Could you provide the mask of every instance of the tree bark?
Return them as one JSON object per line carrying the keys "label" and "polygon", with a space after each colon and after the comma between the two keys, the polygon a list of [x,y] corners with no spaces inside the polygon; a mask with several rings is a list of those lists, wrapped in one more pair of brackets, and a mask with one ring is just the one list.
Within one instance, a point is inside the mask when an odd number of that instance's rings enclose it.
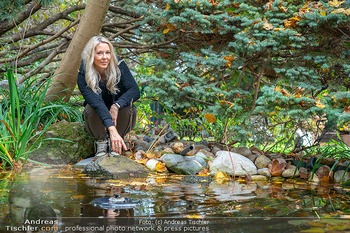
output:
{"label": "tree bark", "polygon": [[85,10],[77,30],[74,35],[72,40],[62,60],[60,61],[59,66],[55,72],[52,78],[52,83],[46,95],[46,100],[49,101],[55,100],[61,98],[65,101],[69,101],[71,95],[76,85],[78,71],[81,61],[81,53],[85,45],[91,37],[98,34],[101,28],[105,18],[109,6],[110,0],[88,0]]}

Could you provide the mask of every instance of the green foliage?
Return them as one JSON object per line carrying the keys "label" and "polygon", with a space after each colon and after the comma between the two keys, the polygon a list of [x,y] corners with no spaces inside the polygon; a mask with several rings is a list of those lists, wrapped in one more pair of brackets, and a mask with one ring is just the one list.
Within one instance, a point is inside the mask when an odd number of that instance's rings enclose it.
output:
{"label": "green foliage", "polygon": [[41,135],[43,135],[50,124],[56,121],[59,114],[63,112],[68,112],[72,115],[73,110],[69,109],[69,105],[51,104],[53,103],[45,104],[44,102],[44,98],[50,82],[46,83],[38,84],[33,81],[27,80],[18,90],[15,77],[11,69],[8,69],[7,76],[9,84],[9,89],[2,89],[2,100],[0,106],[1,115],[0,118],[1,123],[0,124],[1,140],[0,145],[0,159],[2,160],[4,168],[8,164],[13,167],[22,160],[24,164],[27,160],[30,152],[40,146],[41,142],[39,139]]}
{"label": "green foliage", "polygon": [[[345,144],[339,134],[338,132],[337,134],[337,138],[338,136],[339,141],[337,141],[333,139],[329,142],[327,144],[325,147],[320,147],[317,152],[321,156],[316,160],[315,165],[312,172],[312,176],[313,176],[323,157],[330,157],[335,159],[336,162],[334,164],[331,168],[332,172],[337,165],[338,165],[340,160],[350,160],[350,150],[349,146]],[[343,182],[343,179],[346,172],[348,172],[349,166],[350,165],[348,165],[343,175],[341,182],[341,184],[346,185],[350,184],[350,181],[346,182],[347,183]]]}
{"label": "green foliage", "polygon": [[[342,33],[349,25],[349,6],[341,3],[320,1],[316,2],[294,1],[217,1],[211,0],[177,1],[167,0],[158,3],[148,2],[130,8],[145,17],[143,23],[149,23],[150,27],[157,28],[157,33],[144,33],[138,31],[144,43],[160,43],[175,40],[170,47],[159,52],[157,57],[148,57],[145,66],[156,67],[156,72],[146,77],[151,81],[147,91],[152,94],[169,110],[180,111],[196,107],[202,109],[202,114],[197,115],[191,122],[204,122],[203,114],[214,114],[218,122],[212,123],[210,130],[217,139],[222,139],[224,135],[227,140],[266,145],[270,143],[284,143],[291,150],[295,130],[300,127],[319,134],[327,120],[334,122],[327,125],[328,129],[335,130],[335,123],[350,121],[349,115],[343,108],[350,105],[347,89],[349,85],[349,48],[346,35]],[[190,125],[190,121],[183,124],[179,118],[180,125]],[[267,136],[268,133],[276,137]],[[344,98],[348,99],[343,103]]]}

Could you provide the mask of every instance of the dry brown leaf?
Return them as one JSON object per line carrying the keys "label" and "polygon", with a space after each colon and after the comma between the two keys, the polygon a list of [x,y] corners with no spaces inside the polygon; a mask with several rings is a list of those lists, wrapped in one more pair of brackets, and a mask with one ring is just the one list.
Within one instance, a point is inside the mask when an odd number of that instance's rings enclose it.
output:
{"label": "dry brown leaf", "polygon": [[273,159],[273,161],[268,165],[268,169],[272,177],[273,176],[281,176],[286,167],[287,163],[283,162],[281,162],[277,159]]}

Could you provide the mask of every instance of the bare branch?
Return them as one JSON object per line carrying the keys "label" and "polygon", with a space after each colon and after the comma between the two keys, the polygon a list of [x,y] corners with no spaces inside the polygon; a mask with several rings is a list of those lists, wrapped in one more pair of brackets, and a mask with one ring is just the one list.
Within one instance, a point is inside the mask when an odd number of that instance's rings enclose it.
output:
{"label": "bare branch", "polygon": [[43,61],[34,69],[27,73],[25,75],[18,79],[18,83],[20,84],[24,82],[25,80],[26,79],[31,76],[39,73],[46,65],[50,63],[57,54],[59,54],[60,50],[68,43],[68,41],[64,41],[60,46],[53,50],[49,56]]}
{"label": "bare branch", "polygon": [[28,53],[29,52],[37,48],[42,45],[46,44],[56,39],[57,38],[72,27],[79,23],[80,19],[77,19],[75,22],[64,28],[59,32],[57,33],[53,36],[44,41],[38,43],[31,47],[26,49],[22,52],[16,56],[11,58],[6,59],[2,59],[1,58],[0,63],[10,62],[18,59],[22,57]]}
{"label": "bare branch", "polygon": [[65,10],[65,11],[59,13],[50,18],[45,20],[40,24],[34,28],[32,28],[28,30],[23,34],[24,33],[19,33],[3,38],[2,42],[5,43],[16,42],[22,39],[23,39],[38,35],[43,35],[45,31],[43,31],[45,28],[59,20],[69,18],[70,21],[72,19],[68,17],[70,13],[81,10],[85,8],[85,4],[81,5],[75,6]]}

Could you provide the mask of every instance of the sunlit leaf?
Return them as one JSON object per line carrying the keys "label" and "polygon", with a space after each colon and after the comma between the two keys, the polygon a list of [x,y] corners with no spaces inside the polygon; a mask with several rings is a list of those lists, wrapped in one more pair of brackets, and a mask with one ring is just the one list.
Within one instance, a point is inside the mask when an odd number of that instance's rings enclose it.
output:
{"label": "sunlit leaf", "polygon": [[214,178],[215,180],[222,179],[227,180],[230,178],[228,176],[225,172],[219,171],[215,174]]}
{"label": "sunlit leaf", "polygon": [[338,7],[343,3],[345,2],[343,1],[334,0],[332,1],[328,1],[328,3],[329,5],[334,7]]}
{"label": "sunlit leaf", "polygon": [[167,169],[165,165],[165,163],[159,162],[158,162],[155,167],[156,171],[161,172],[165,172]]}
{"label": "sunlit leaf", "polygon": [[270,23],[265,19],[263,20],[265,21],[263,27],[265,30],[272,30],[273,29],[273,25]]}

